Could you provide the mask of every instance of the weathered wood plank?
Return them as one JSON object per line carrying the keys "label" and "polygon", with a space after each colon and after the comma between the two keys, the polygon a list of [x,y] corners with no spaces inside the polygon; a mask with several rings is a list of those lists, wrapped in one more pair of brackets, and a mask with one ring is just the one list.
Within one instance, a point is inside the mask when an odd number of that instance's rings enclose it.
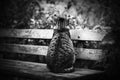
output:
{"label": "weathered wood plank", "polygon": [[51,39],[52,38],[53,30],[49,29],[3,29],[1,30],[0,31],[0,37],[5,37],[3,36],[8,37],[14,37],[27,38],[40,38]]}
{"label": "weathered wood plank", "polygon": [[82,30],[77,29],[73,30],[70,30],[71,38],[77,40],[82,40],[95,41],[102,41],[102,40],[106,34],[107,33],[98,33],[94,31],[86,30]]}
{"label": "weathered wood plank", "polygon": [[[28,45],[14,44],[1,44],[0,47],[0,51],[4,51],[8,52],[17,53],[32,54],[37,55],[45,55],[43,56],[47,55],[48,46],[42,46],[32,45]],[[77,58],[79,59],[83,58],[81,59],[94,60],[100,60],[102,58],[103,54],[102,49],[93,49],[79,48],[75,48],[75,49],[77,53]]]}
{"label": "weathered wood plank", "polygon": [[3,51],[15,53],[22,53],[27,54],[40,55],[44,55],[44,57],[47,53],[47,51],[48,47],[46,46],[40,46],[32,45],[28,45],[14,44],[1,44],[0,47],[0,51]]}
{"label": "weathered wood plank", "polygon": [[[53,34],[53,30],[51,29],[1,29],[0,32],[0,37],[12,37],[27,38],[40,38],[47,39],[51,39]],[[74,30],[70,30],[71,38],[77,40],[87,40],[100,41],[104,38],[105,34],[106,33],[98,33],[94,31],[86,30],[82,30],[76,29]]]}
{"label": "weathered wood plank", "polygon": [[100,49],[89,49],[81,48],[77,48],[76,50],[77,54],[77,58],[81,59],[92,60],[101,60],[104,56],[104,54],[102,50]]}
{"label": "weathered wood plank", "polygon": [[[75,69],[75,71],[71,73],[53,73],[48,70],[46,66],[46,64],[38,63],[29,62],[21,61],[10,60],[4,59],[0,59],[0,65],[1,63],[0,69],[5,72],[6,71],[12,75],[12,74],[16,75],[20,75],[21,74],[23,76],[29,76],[29,78],[32,77],[30,78],[37,77],[39,78],[42,77],[54,79],[57,78],[63,78],[61,79],[66,78],[70,78],[68,79],[75,78],[85,76],[95,74],[102,73],[103,71],[92,70],[88,69]],[[11,72],[13,73],[10,73]]]}

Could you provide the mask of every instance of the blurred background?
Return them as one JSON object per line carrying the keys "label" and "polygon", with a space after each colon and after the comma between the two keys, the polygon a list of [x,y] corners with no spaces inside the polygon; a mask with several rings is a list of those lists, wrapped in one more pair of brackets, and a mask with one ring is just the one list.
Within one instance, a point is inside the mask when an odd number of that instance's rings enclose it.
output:
{"label": "blurred background", "polygon": [[[105,54],[104,58],[100,61],[96,61],[80,60],[81,63],[80,63],[75,66],[79,67],[83,67],[93,69],[106,70],[108,74],[111,73],[115,74],[114,75],[118,74],[119,71],[120,57],[119,49],[120,45],[119,38],[120,40],[120,3],[116,0],[1,0],[0,3],[0,29],[54,29],[57,27],[56,22],[55,22],[58,17],[63,17],[69,20],[69,24],[65,28],[73,29],[90,30],[95,31],[98,33],[105,33],[107,34],[104,38],[102,43],[97,42],[83,41],[82,44],[78,41],[73,41],[73,43],[75,47],[79,47],[96,48],[96,46],[103,49]],[[30,39],[22,39],[14,38],[16,39],[0,38],[0,43],[8,43],[27,44],[41,45],[45,45],[49,46],[50,40]],[[14,55],[12,54],[8,56],[6,52],[5,58],[19,59],[31,61],[36,62],[40,62],[40,58],[37,56],[28,55],[24,55],[18,54],[20,55]]]}

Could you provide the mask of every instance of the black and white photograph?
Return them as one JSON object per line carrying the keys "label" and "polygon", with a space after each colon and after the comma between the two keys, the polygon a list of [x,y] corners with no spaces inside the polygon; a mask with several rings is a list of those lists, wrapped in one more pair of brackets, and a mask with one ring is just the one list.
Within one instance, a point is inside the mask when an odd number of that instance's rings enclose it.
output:
{"label": "black and white photograph", "polygon": [[0,0],[0,80],[120,80],[120,23],[120,0]]}

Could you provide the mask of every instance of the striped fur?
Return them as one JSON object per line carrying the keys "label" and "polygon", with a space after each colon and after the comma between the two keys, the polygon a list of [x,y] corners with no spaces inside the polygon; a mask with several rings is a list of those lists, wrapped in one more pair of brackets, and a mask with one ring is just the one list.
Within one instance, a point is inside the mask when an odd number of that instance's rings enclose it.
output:
{"label": "striped fur", "polygon": [[73,65],[75,61],[75,52],[72,41],[70,37],[70,35],[69,30],[64,28],[64,24],[65,25],[63,21],[62,24],[57,24],[60,26],[62,26],[62,28],[58,28],[57,30],[54,30],[54,34],[51,41],[49,46],[47,55],[46,59],[47,63],[47,67],[53,72],[59,73],[62,72],[70,72],[74,71]]}

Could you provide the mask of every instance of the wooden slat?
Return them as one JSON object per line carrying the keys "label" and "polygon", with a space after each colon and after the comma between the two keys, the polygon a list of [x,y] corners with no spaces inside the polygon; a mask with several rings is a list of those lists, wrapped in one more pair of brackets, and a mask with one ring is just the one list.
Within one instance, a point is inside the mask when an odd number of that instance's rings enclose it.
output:
{"label": "wooden slat", "polygon": [[[32,54],[37,55],[45,55],[43,56],[47,55],[48,46],[43,46],[31,45],[27,45],[13,44],[1,44],[0,47],[0,51],[4,51],[8,52],[17,53]],[[78,55],[77,56],[78,60],[79,59],[83,58],[81,59],[94,60],[100,60],[102,58],[103,52],[102,54],[102,49],[91,49],[79,48],[75,48],[76,51]]]}
{"label": "wooden slat", "polygon": [[53,30],[47,29],[3,29],[1,30],[0,31],[0,37],[5,37],[3,36],[8,37],[14,37],[27,38],[40,38],[51,39],[52,38]]}
{"label": "wooden slat", "polygon": [[[51,39],[53,34],[53,30],[51,29],[3,29],[1,30],[0,31],[0,37],[12,37],[27,38],[40,38],[47,39]],[[76,29],[74,30],[70,30],[71,38],[77,40],[87,40],[100,41],[104,38],[105,34],[106,33],[98,33],[94,31],[86,30],[82,30]]]}
{"label": "wooden slat", "polygon": [[98,33],[94,31],[86,30],[81,30],[78,29],[74,30],[70,30],[71,38],[77,40],[82,40],[95,41],[102,41],[102,40],[106,34],[104,33]]}
{"label": "wooden slat", "polygon": [[[26,75],[27,76],[30,78],[36,77],[40,78],[41,77],[49,78],[53,79],[58,78],[63,78],[61,79],[66,78],[75,78],[89,75],[101,73],[104,71],[91,70],[89,69],[75,69],[75,71],[71,73],[56,73],[56,74],[51,72],[47,69],[46,64],[37,63],[21,61],[10,60],[0,59],[0,64],[1,64],[0,68],[5,74],[5,70],[6,72],[11,74],[12,76],[12,74],[16,75],[20,75],[20,74],[24,76]],[[13,73],[10,73],[11,72]]]}
{"label": "wooden slat", "polygon": [[81,59],[92,60],[100,60],[104,57],[103,54],[104,54],[102,50],[103,49],[89,49],[81,48],[77,48],[76,51],[78,53],[77,58]]}
{"label": "wooden slat", "polygon": [[15,53],[22,53],[27,54],[40,55],[44,55],[44,57],[47,53],[47,51],[48,47],[46,46],[40,46],[32,45],[28,45],[14,44],[1,44],[0,47],[0,51],[3,51]]}

